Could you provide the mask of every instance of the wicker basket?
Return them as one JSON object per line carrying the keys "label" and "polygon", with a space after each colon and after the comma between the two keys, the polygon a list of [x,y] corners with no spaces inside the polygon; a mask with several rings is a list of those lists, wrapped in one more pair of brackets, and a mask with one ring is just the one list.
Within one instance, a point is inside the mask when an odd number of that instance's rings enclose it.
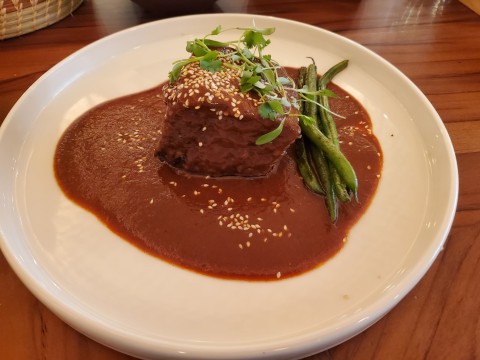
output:
{"label": "wicker basket", "polygon": [[81,4],[83,0],[0,0],[0,40],[18,36],[40,29],[59,21],[69,15]]}

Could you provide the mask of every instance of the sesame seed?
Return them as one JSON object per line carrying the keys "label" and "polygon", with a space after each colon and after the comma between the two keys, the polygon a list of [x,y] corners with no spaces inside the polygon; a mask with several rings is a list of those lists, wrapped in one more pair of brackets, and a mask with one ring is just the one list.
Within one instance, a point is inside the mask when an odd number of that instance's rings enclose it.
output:
{"label": "sesame seed", "polygon": [[279,279],[281,276],[281,272],[277,272],[276,277]]}

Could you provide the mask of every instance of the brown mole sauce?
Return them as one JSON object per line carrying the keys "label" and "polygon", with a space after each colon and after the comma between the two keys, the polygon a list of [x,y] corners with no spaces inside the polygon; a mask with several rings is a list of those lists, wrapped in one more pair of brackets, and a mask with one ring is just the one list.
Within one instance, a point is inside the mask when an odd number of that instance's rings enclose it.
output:
{"label": "brown mole sauce", "polygon": [[341,249],[350,229],[368,207],[379,181],[382,165],[381,148],[371,130],[371,122],[366,111],[354,98],[333,83],[330,87],[339,98],[329,100],[332,110],[346,117],[337,121],[342,150],[355,168],[359,182],[358,201],[339,205],[339,220],[334,224],[330,223],[323,197],[306,190],[298,171],[291,152],[283,158],[276,172],[265,178],[214,178],[180,175],[155,157],[155,150],[160,137],[159,126],[165,111],[160,85],[154,89],[112,100],[91,109],[74,122],[64,133],[58,144],[54,160],[54,168],[57,180],[64,193],[73,201],[92,212],[114,232],[146,252],[176,265],[213,276],[250,280],[271,280],[296,275],[318,266]]}

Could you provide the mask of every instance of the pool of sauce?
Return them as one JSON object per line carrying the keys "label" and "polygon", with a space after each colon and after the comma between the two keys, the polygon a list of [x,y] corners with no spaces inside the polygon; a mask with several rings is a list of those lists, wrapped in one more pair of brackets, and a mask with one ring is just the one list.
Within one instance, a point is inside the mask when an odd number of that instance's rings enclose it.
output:
{"label": "pool of sauce", "polygon": [[337,120],[342,150],[355,168],[359,182],[358,201],[340,205],[338,222],[330,223],[323,198],[307,190],[297,170],[293,156],[290,152],[284,157],[275,173],[266,178],[245,179],[241,178],[214,178],[181,175],[159,161],[154,155],[161,134],[159,128],[166,109],[162,97],[161,86],[139,93],[112,100],[97,106],[84,114],[67,129],[58,143],[54,160],[55,175],[61,188],[70,199],[93,213],[114,232],[140,249],[172,264],[217,277],[251,280],[275,280],[297,275],[320,265],[340,250],[347,239],[349,230],[367,208],[374,194],[381,174],[382,160],[381,149],[371,130],[371,122],[365,110],[353,97],[332,83],[331,88],[339,97],[330,101],[332,109],[347,118]]}

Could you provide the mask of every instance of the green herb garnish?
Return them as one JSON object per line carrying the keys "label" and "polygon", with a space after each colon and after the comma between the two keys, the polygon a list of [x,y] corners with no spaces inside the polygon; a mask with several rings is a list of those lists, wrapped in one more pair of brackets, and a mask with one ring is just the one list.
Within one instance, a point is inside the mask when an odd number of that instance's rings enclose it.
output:
{"label": "green herb garnish", "polygon": [[[192,54],[190,58],[176,61],[169,75],[170,83],[174,82],[179,78],[182,68],[191,63],[198,62],[202,69],[213,72],[221,71],[223,67],[238,69],[240,76],[240,92],[254,92],[259,96],[261,104],[258,108],[260,117],[274,121],[278,119],[279,123],[278,127],[272,131],[258,138],[255,144],[260,145],[271,142],[281,134],[285,120],[289,116],[298,116],[292,109],[300,109],[297,98],[288,94],[289,91],[299,93],[302,100],[309,101],[308,97],[309,93],[306,87],[299,89],[295,89],[295,82],[290,78],[278,75],[279,64],[272,59],[271,55],[264,54],[264,49],[270,44],[270,40],[265,37],[275,33],[275,28],[258,28],[254,25],[253,27],[243,28],[238,27],[224,30],[219,25],[203,38],[187,42],[186,50]],[[221,41],[213,40],[209,37],[220,35],[225,32],[234,30],[242,31],[241,36],[237,39],[229,41]],[[318,91],[314,95],[332,96],[332,92],[328,90]],[[214,49],[227,48],[232,50],[224,53]],[[222,61],[223,58],[230,61]]]}

